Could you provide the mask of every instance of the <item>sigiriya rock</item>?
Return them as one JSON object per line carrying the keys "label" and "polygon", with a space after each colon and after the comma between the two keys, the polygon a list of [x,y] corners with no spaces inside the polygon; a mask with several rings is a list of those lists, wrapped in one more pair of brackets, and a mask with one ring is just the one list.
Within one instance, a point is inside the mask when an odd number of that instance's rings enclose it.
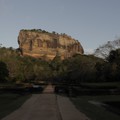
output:
{"label": "sigiriya rock", "polygon": [[84,52],[83,48],[79,41],[74,39],[71,37],[65,34],[59,34],[54,32],[50,33],[40,29],[34,29],[32,30],[21,30],[19,33],[18,39],[19,47],[20,50],[22,55],[25,56],[31,56],[36,58],[40,58],[50,60],[54,59],[55,56],[58,55],[62,58],[60,59],[65,59],[74,55],[75,54],[83,54]]}

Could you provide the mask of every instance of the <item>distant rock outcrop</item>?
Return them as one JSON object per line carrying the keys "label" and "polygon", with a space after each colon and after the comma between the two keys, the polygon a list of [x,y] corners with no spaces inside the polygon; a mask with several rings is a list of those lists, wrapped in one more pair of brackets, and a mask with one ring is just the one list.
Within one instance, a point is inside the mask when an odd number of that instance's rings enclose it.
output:
{"label": "distant rock outcrop", "polygon": [[21,52],[22,55],[26,55],[31,56],[38,58],[42,58],[48,60],[50,59],[51,60],[57,55],[58,55],[63,59],[70,57],[77,53],[78,54],[83,54],[84,52],[83,48],[80,43],[80,42],[76,40],[65,34],[60,34],[53,32],[54,33],[50,33],[40,29],[36,30],[35,29],[33,30],[21,30],[18,37],[19,48]]}
{"label": "distant rock outcrop", "polygon": [[109,41],[105,44],[96,49],[94,53],[95,56],[100,58],[105,59],[108,57],[111,50],[115,50],[120,48],[120,39],[112,41]]}

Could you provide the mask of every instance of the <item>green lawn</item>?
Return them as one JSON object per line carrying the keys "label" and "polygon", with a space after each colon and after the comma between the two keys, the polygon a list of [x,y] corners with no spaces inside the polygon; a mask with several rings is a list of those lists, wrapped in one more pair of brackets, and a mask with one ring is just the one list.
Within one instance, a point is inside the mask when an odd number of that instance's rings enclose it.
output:
{"label": "green lawn", "polygon": [[0,119],[9,114],[20,107],[25,101],[26,100],[31,96],[29,95],[22,95],[9,93],[5,94],[4,93],[0,94]]}
{"label": "green lawn", "polygon": [[120,120],[120,115],[117,114],[110,111],[104,107],[99,105],[92,104],[91,101],[99,102],[114,101],[120,102],[120,95],[107,95],[105,96],[83,96],[75,98],[71,98],[72,103],[73,102],[76,107],[77,108],[82,112],[86,114],[91,120]]}

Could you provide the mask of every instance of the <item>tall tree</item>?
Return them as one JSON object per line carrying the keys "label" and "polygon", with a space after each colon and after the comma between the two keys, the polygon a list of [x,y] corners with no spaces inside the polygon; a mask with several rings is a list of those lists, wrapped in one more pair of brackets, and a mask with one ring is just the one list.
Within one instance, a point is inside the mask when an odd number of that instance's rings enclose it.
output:
{"label": "tall tree", "polygon": [[0,82],[5,82],[7,79],[9,75],[9,72],[5,63],[0,61]]}

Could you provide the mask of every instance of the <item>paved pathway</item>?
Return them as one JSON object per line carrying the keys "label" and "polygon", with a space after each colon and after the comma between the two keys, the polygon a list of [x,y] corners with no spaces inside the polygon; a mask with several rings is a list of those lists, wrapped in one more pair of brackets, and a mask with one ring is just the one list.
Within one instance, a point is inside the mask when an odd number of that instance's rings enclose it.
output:
{"label": "paved pathway", "polygon": [[54,86],[53,86],[50,84],[47,86],[46,87],[43,92],[43,93],[47,93],[50,94],[54,93]]}
{"label": "paved pathway", "polygon": [[69,99],[68,97],[58,96],[57,95],[57,100],[59,108],[60,111],[62,116],[62,120],[91,120],[87,117],[86,116],[86,115],[78,111]]}
{"label": "paved pathway", "polygon": [[36,95],[32,95],[32,97],[23,104],[22,107],[21,107],[17,110],[11,114],[1,120],[60,120],[58,111],[57,110],[56,102],[56,98],[54,94],[34,94]]}
{"label": "paved pathway", "polygon": [[53,88],[51,85],[48,85],[44,91],[43,93],[47,93],[45,94],[33,94],[31,98],[26,101],[20,108],[6,117],[1,120],[89,120],[83,113],[79,112],[67,97],[60,96],[53,94],[54,89]]}

